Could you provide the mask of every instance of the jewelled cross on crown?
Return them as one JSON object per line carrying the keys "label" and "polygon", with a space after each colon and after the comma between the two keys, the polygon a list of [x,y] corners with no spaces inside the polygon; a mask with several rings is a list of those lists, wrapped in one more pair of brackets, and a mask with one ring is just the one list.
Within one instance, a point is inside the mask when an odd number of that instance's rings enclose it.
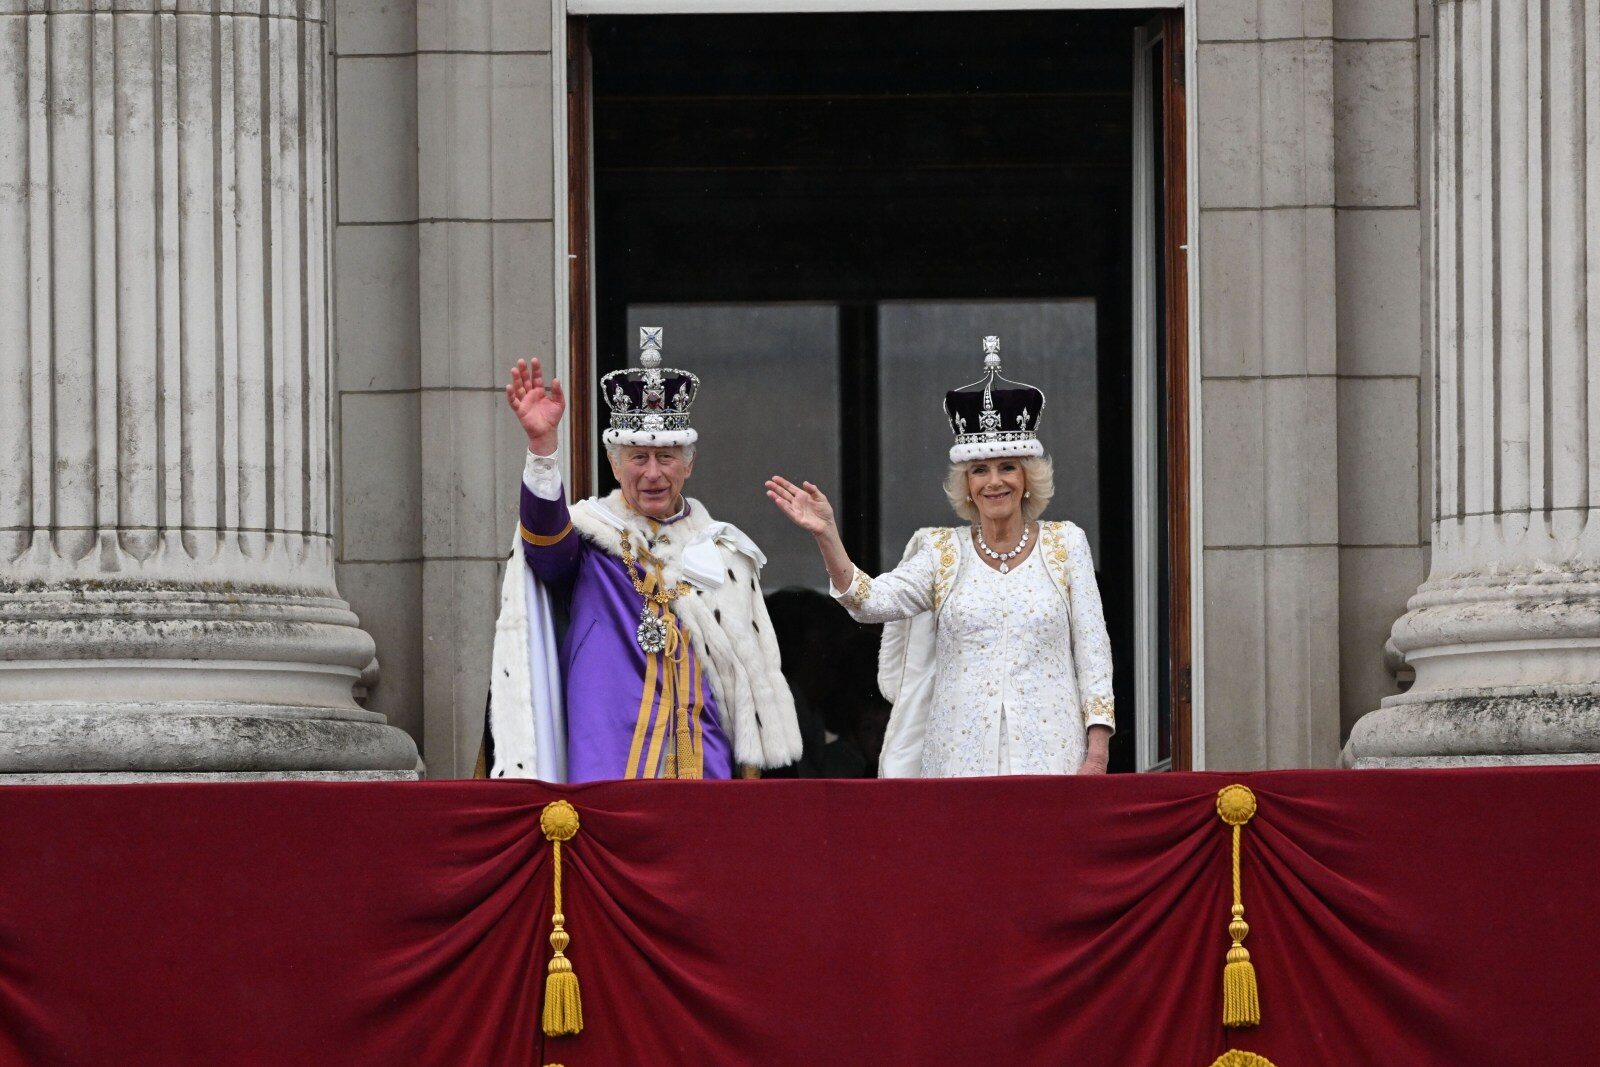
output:
{"label": "jewelled cross on crown", "polygon": [[985,358],[984,363],[986,369],[992,368],[998,372],[1000,368],[1000,341],[997,335],[987,335],[982,340],[982,345]]}
{"label": "jewelled cross on crown", "polygon": [[[660,367],[664,327],[640,327],[639,338],[643,386],[642,405],[647,411],[662,409],[665,405],[664,379]],[[645,429],[661,429],[660,418],[646,415]]]}
{"label": "jewelled cross on crown", "polygon": [[658,367],[660,363],[663,340],[664,328],[659,326],[647,326],[639,328],[639,345],[641,352],[641,367]]}
{"label": "jewelled cross on crown", "polygon": [[994,408],[992,392],[993,383],[1001,368],[999,339],[997,335],[988,335],[983,338],[984,363],[986,374],[983,396],[982,409],[979,418],[980,431],[987,433],[997,432],[1000,428],[1001,416]]}

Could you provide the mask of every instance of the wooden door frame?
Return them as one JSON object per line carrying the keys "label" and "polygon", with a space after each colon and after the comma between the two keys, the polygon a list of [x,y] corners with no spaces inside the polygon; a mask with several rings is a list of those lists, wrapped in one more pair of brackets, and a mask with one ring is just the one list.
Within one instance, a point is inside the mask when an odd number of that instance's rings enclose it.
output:
{"label": "wooden door frame", "polygon": [[566,361],[568,412],[569,491],[573,502],[595,492],[593,375],[595,362],[592,235],[593,229],[592,178],[592,67],[585,16],[564,16],[566,151],[565,155],[567,300]]}
{"label": "wooden door frame", "polygon": [[[1195,280],[1187,266],[1198,236],[1189,209],[1197,181],[1189,151],[1195,122],[1185,81],[1194,54],[1192,0],[1182,0],[1183,6],[1169,4],[1160,16],[1168,46],[1162,49],[1164,189],[1164,226],[1159,238],[1167,299],[1164,320],[1166,360],[1167,520],[1169,623],[1168,685],[1172,712],[1171,767],[1175,770],[1204,769],[1202,661],[1195,646],[1201,635],[1199,549],[1198,421],[1195,356],[1198,351],[1196,325],[1190,314]],[[558,0],[552,6],[553,58],[563,58],[555,117],[559,167],[557,204],[565,200],[565,216],[558,221],[555,254],[566,259],[565,316],[559,316],[558,347],[564,350],[569,401],[567,441],[570,492],[575,500],[595,491],[594,431],[596,414],[593,380],[595,357],[593,281],[592,114],[592,67],[585,14],[568,14],[569,10],[627,13],[597,0]],[[1155,6],[1103,0],[1033,0],[1015,7],[1097,8]],[[667,13],[675,9],[674,0],[654,0],[648,10]],[[929,2],[926,10],[945,10],[966,5]],[[870,2],[842,5],[870,11]],[[908,9],[905,0],[883,8]],[[697,10],[685,3],[676,10]]]}
{"label": "wooden door frame", "polygon": [[1193,546],[1191,542],[1191,510],[1193,441],[1191,436],[1190,281],[1188,259],[1190,249],[1187,73],[1189,61],[1183,11],[1164,11],[1161,83],[1165,96],[1163,109],[1164,231],[1160,236],[1165,277],[1166,389],[1169,634],[1168,680],[1171,711],[1171,765],[1174,770],[1197,770],[1194,705]]}

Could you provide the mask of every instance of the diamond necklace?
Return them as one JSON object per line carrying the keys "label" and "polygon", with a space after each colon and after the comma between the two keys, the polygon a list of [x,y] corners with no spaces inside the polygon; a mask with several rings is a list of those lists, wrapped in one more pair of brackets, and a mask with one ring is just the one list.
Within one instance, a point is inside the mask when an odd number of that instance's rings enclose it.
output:
{"label": "diamond necklace", "polygon": [[1029,525],[1025,523],[1021,538],[1013,549],[1004,553],[997,552],[988,546],[984,537],[981,524],[976,524],[975,529],[978,543],[980,548],[989,558],[1000,562],[999,571],[1004,574],[1009,572],[1008,561],[1015,558],[1027,549],[1030,536]]}

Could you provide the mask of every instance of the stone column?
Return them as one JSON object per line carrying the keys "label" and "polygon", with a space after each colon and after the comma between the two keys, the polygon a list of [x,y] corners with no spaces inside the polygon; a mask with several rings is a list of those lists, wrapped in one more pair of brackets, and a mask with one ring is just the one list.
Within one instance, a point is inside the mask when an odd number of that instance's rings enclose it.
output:
{"label": "stone column", "polygon": [[410,771],[416,758],[412,740],[355,704],[351,689],[374,658],[374,645],[335,588],[330,518],[328,304],[322,0],[0,0],[0,475],[0,772],[133,772]]}
{"label": "stone column", "polygon": [[1442,0],[1437,6],[1434,138],[1436,419],[1433,548],[1430,574],[1394,628],[1390,642],[1416,672],[1413,686],[1355,724],[1345,760],[1358,766],[1600,761],[1600,421],[1600,94],[1600,0]]}

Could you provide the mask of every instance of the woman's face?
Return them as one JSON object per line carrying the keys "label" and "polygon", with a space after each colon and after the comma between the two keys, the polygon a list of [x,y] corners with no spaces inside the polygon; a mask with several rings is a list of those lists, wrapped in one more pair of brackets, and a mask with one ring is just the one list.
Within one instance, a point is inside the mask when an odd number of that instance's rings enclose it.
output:
{"label": "woman's face", "polygon": [[994,460],[979,460],[968,465],[966,478],[968,494],[972,499],[982,519],[988,522],[1005,522],[1015,517],[1020,510],[1026,485],[1026,477],[1020,460],[1003,458]]}

